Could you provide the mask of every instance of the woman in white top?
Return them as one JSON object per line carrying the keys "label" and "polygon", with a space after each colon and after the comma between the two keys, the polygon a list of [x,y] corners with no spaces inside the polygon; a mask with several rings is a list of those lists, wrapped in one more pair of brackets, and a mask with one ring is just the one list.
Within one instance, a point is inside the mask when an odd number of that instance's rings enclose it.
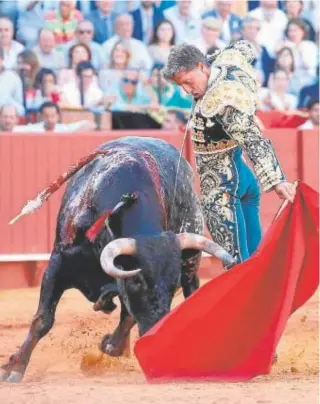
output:
{"label": "woman in white top", "polygon": [[84,62],[79,63],[76,70],[77,78],[76,82],[72,82],[67,85],[63,87],[62,94],[61,107],[66,108],[86,108],[90,109],[98,107],[104,105],[104,98],[102,90],[98,87],[95,70],[90,62]]}
{"label": "woman in white top", "polygon": [[290,78],[287,72],[279,69],[270,75],[269,81],[268,88],[261,88],[259,92],[259,96],[262,110],[275,110],[286,111],[295,110],[297,106],[297,97],[292,94],[288,93],[289,84]]}
{"label": "woman in white top", "polygon": [[312,83],[316,76],[316,71],[318,60],[318,51],[316,43],[304,39],[308,37],[308,30],[306,25],[302,19],[296,18],[298,19],[291,19],[288,24],[286,32],[287,39],[278,47],[278,51],[283,47],[289,47],[293,52],[295,67],[295,72],[299,80],[301,88]]}
{"label": "woman in white top", "polygon": [[154,64],[165,64],[169,55],[170,50],[173,45],[175,45],[175,30],[173,24],[168,20],[163,20],[158,23],[155,29],[153,38],[150,43],[149,50],[150,56],[152,57]]}
{"label": "woman in white top", "polygon": [[124,71],[130,67],[130,63],[132,58],[132,51],[130,41],[123,39],[119,39],[114,45],[111,51],[110,62],[100,71],[99,76],[99,83],[100,87],[106,94],[110,93],[110,89],[114,86],[115,82],[120,82]]}

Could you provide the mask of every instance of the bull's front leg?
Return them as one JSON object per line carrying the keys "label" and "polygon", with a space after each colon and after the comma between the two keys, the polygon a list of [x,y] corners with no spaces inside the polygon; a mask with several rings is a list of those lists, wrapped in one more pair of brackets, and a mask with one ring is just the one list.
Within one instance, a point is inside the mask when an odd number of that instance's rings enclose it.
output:
{"label": "bull's front leg", "polygon": [[42,282],[38,309],[33,318],[29,332],[23,344],[17,352],[10,357],[8,362],[0,367],[0,381],[15,382],[20,382],[23,377],[30,359],[32,352],[41,338],[42,338],[49,332],[53,325],[57,305],[65,289],[64,285],[61,279],[61,255],[51,255],[49,265],[43,277]]}
{"label": "bull's front leg", "polygon": [[121,306],[121,311],[119,324],[115,331],[111,334],[106,334],[102,340],[100,347],[101,351],[111,356],[116,357],[122,355],[126,347],[129,343],[130,331],[135,324],[135,320],[133,318],[128,312],[123,301],[119,295]]}

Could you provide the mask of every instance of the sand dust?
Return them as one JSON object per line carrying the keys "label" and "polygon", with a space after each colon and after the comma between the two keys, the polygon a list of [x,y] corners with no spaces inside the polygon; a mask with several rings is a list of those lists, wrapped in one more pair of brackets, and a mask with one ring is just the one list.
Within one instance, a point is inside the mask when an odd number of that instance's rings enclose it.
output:
{"label": "sand dust", "polygon": [[[51,331],[39,344],[35,350],[23,382],[16,385],[0,382],[0,404],[52,404],[131,403],[166,403],[182,404],[190,402],[197,404],[313,404],[319,403],[318,346],[318,293],[314,297],[292,316],[278,348],[279,362],[273,367],[271,375],[257,378],[249,383],[226,384],[220,383],[177,383],[152,385],[147,384],[134,356],[118,359],[100,355],[97,346],[105,333],[112,332],[118,322],[119,310],[109,316],[94,312],[90,303],[77,291],[68,291],[63,297],[58,307],[55,325]],[[30,320],[38,304],[39,288],[8,291],[0,291],[0,362],[4,363],[23,341],[28,329]],[[131,344],[137,338],[136,329],[132,333]],[[181,295],[175,298],[175,304],[181,300]]]}

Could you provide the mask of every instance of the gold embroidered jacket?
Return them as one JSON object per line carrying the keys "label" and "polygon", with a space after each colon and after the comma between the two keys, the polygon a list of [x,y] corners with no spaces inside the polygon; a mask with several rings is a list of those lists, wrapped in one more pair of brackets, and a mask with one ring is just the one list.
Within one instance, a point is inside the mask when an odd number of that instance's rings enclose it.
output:
{"label": "gold embroidered jacket", "polygon": [[262,136],[261,132],[254,119],[256,110],[257,84],[254,71],[249,62],[255,58],[255,53],[251,45],[246,41],[239,41],[209,58],[208,62],[212,66],[206,94],[195,102],[190,122],[195,153],[219,153],[239,146],[244,149],[252,163],[257,176],[264,191],[268,191],[275,185],[285,179],[271,142]]}

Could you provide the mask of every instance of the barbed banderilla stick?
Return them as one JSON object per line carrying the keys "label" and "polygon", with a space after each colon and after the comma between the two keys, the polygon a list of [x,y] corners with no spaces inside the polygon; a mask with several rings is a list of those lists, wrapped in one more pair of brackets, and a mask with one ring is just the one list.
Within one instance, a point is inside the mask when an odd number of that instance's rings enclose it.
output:
{"label": "barbed banderilla stick", "polygon": [[93,152],[88,155],[83,157],[76,163],[69,167],[68,171],[62,174],[45,189],[38,194],[33,200],[30,200],[24,205],[19,214],[9,221],[9,225],[11,225],[18,221],[22,216],[28,215],[38,210],[50,197],[56,191],[69,179],[84,166],[93,160],[96,156],[101,155],[105,155],[111,153],[108,151],[98,150]]}

